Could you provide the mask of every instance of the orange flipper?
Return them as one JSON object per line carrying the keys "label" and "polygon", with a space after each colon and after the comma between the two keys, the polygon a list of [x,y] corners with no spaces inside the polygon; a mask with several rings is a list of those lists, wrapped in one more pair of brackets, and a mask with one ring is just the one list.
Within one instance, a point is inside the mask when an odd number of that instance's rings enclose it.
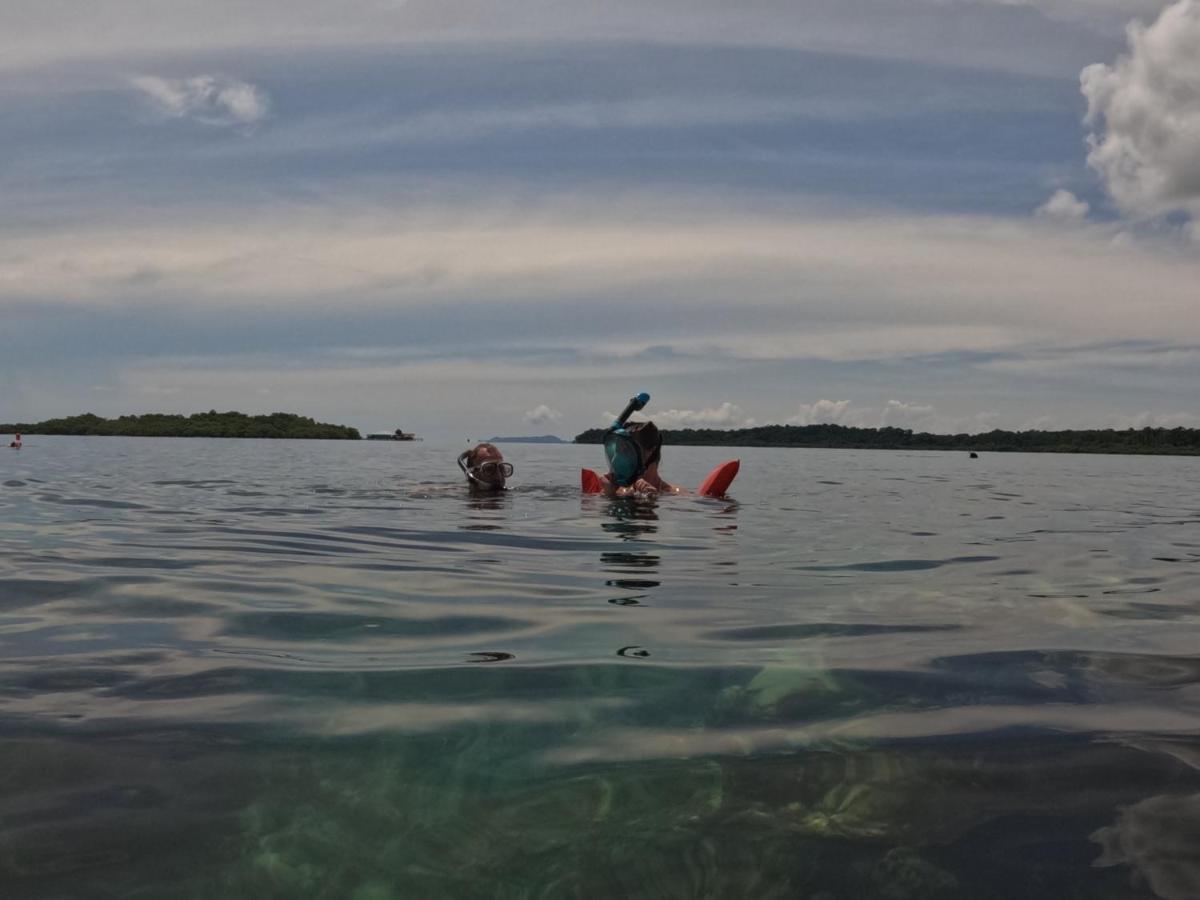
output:
{"label": "orange flipper", "polygon": [[582,492],[586,494],[599,493],[603,493],[603,485],[600,478],[595,471],[585,468],[581,470],[581,484]]}
{"label": "orange flipper", "polygon": [[704,496],[717,497],[723,496],[740,469],[740,460],[734,459],[722,463],[715,467],[697,489],[697,493]]}
{"label": "orange flipper", "polygon": [[[740,468],[740,460],[735,459],[724,462],[715,467],[697,489],[697,493],[704,496],[717,497],[723,496],[738,473]],[[604,485],[599,475],[593,470],[584,468],[581,472],[581,489],[584,494],[595,494],[604,492]]]}

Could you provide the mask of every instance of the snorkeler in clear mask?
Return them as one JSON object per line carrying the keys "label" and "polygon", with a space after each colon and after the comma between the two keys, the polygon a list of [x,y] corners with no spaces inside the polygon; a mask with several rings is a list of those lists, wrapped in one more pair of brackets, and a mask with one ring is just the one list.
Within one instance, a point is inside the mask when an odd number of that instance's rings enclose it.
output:
{"label": "snorkeler in clear mask", "polygon": [[467,479],[469,488],[473,491],[485,492],[504,491],[506,484],[506,479],[512,476],[514,469],[510,463],[504,461],[501,451],[493,444],[484,442],[459,455],[457,462]]}

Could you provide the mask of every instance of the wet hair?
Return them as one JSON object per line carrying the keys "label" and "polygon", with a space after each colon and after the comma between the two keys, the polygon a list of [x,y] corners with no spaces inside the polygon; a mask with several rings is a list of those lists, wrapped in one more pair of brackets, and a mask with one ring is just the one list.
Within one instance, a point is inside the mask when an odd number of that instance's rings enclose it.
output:
{"label": "wet hair", "polygon": [[629,423],[625,425],[625,430],[638,445],[642,452],[644,464],[648,466],[659,462],[661,458],[662,435],[652,421]]}
{"label": "wet hair", "polygon": [[478,456],[481,450],[488,450],[493,452],[500,456],[502,456],[499,450],[494,444],[487,442],[482,442],[464,454],[463,458],[468,466],[476,466]]}

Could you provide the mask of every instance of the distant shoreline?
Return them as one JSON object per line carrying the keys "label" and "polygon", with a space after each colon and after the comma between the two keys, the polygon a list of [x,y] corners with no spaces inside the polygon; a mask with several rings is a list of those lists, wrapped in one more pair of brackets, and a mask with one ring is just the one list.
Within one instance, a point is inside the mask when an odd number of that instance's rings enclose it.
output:
{"label": "distant shoreline", "polygon": [[279,439],[361,440],[361,435],[356,428],[317,422],[310,418],[288,413],[279,413],[252,416],[236,412],[219,413],[214,411],[189,415],[151,413],[107,419],[89,413],[34,423],[0,423],[0,434],[92,436],[246,438]]}
{"label": "distant shoreline", "polygon": [[565,444],[572,443],[553,435],[544,435],[540,436],[496,436],[489,439],[488,442],[493,443],[517,443],[540,444]]}
{"label": "distant shoreline", "polygon": [[[773,425],[742,429],[700,429],[660,430],[665,444],[688,446],[776,447],[815,449],[931,450],[972,452],[1017,452],[1195,456],[1200,454],[1200,429],[1173,428],[1152,428],[1117,430],[1008,431],[998,430],[976,434],[941,435],[896,428],[860,428],[829,424],[797,426]],[[605,429],[594,428],[575,436],[574,444],[602,444]]]}

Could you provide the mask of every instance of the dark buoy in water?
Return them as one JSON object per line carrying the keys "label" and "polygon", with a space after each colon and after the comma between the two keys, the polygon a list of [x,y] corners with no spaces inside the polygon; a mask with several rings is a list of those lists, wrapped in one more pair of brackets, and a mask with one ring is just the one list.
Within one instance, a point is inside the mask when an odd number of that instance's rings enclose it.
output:
{"label": "dark buoy in water", "polygon": [[969,458],[973,459],[977,459],[978,458],[978,454],[976,452],[972,451],[969,454]]}

